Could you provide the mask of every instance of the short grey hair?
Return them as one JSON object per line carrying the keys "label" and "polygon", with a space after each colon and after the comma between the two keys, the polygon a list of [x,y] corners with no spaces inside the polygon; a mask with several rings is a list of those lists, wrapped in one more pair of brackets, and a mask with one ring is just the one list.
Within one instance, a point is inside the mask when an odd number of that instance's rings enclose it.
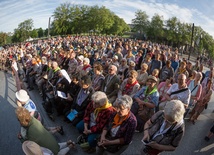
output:
{"label": "short grey hair", "polygon": [[117,72],[117,67],[114,65],[110,65],[109,68],[112,67],[114,70],[116,74]]}
{"label": "short grey hair", "polygon": [[164,114],[166,115],[176,122],[180,122],[183,119],[185,111],[184,104],[179,100],[172,100],[168,102],[167,103],[164,109]]}
{"label": "short grey hair", "polygon": [[93,102],[94,101],[96,103],[97,103],[101,106],[105,105],[106,104],[108,100],[107,96],[104,92],[98,91],[94,93],[91,98]]}
{"label": "short grey hair", "polygon": [[124,95],[119,98],[117,98],[117,100],[115,102],[116,105],[120,106],[121,104],[122,107],[131,109],[133,101],[131,97],[127,95]]}

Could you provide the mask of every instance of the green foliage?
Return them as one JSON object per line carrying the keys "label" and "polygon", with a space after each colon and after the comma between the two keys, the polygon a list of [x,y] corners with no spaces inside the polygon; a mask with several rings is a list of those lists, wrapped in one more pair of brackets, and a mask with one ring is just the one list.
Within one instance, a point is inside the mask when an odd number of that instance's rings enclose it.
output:
{"label": "green foliage", "polygon": [[133,28],[135,31],[139,31],[141,35],[143,32],[146,33],[148,28],[149,24],[148,16],[145,11],[138,10],[135,14],[135,18],[133,19],[132,20]]}
{"label": "green foliage", "polygon": [[31,32],[33,27],[33,20],[31,19],[27,19],[29,20],[25,20],[25,21],[20,23],[18,26],[18,28],[14,30],[14,35],[12,37],[12,41],[15,42],[21,42],[25,41],[31,36]]}
{"label": "green foliage", "polygon": [[73,34],[90,33],[94,33],[109,34],[122,35],[125,31],[129,30],[129,29],[128,25],[124,22],[124,20],[115,15],[115,14],[108,9],[103,6],[100,7],[96,5],[97,6],[91,6],[91,7],[83,5],[72,5],[72,6],[68,3],[64,3],[66,4],[61,4],[54,12],[54,20],[53,22],[51,31],[53,31],[57,34]]}
{"label": "green foliage", "polygon": [[33,38],[37,38],[38,36],[38,30],[34,29],[30,32],[30,37]]}

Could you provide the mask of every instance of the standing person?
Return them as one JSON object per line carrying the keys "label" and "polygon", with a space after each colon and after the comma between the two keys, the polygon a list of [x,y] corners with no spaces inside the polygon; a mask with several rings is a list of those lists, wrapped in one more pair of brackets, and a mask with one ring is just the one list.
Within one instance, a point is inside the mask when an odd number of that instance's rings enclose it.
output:
{"label": "standing person", "polygon": [[106,76],[102,86],[102,89],[101,90],[106,93],[107,96],[110,102],[110,103],[114,103],[115,99],[116,100],[119,89],[119,79],[116,74],[117,72],[117,67],[114,65],[110,65],[108,69],[108,75]]}
{"label": "standing person", "polygon": [[179,144],[184,134],[185,129],[184,126],[184,122],[183,117],[185,110],[185,109],[181,101],[177,100],[172,100],[167,103],[164,109],[164,111],[159,111],[152,116],[146,123],[144,127],[144,135],[142,140],[143,144],[142,148],[141,149],[141,155],[157,155],[164,151],[174,151]]}
{"label": "standing person", "polygon": [[193,80],[188,81],[187,85],[191,92],[190,104],[189,104],[188,108],[189,110],[192,106],[196,105],[195,104],[199,99],[201,95],[202,90],[202,86],[201,86],[200,82],[202,78],[202,74],[199,72],[197,72],[196,76],[197,77]]}
{"label": "standing person", "polygon": [[137,123],[136,119],[134,115],[130,110],[132,105],[132,98],[127,95],[124,95],[116,100],[115,109],[116,107],[117,112],[113,112],[111,116],[109,118],[108,122],[104,128],[102,132],[100,140],[98,141],[98,145],[96,148],[96,154],[99,155],[107,154],[110,155],[119,155],[127,149],[132,140]]}
{"label": "standing person", "polygon": [[198,101],[197,101],[195,106],[191,112],[190,118],[190,122],[191,120],[194,125],[195,121],[195,119],[196,121],[198,117],[203,111],[209,102],[211,98],[212,94],[212,87],[211,87],[213,83],[210,79],[209,81],[208,79],[206,87],[203,88],[202,91],[201,95]]}

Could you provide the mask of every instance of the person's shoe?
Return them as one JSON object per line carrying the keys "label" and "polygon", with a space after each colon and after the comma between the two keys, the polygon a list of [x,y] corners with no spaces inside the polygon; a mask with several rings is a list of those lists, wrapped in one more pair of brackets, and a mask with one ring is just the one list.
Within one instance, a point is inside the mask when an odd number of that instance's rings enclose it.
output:
{"label": "person's shoe", "polygon": [[210,138],[206,136],[204,139],[205,141],[209,142]]}
{"label": "person's shoe", "polygon": [[83,150],[87,151],[89,148],[90,147],[88,142],[87,142],[80,144],[80,146]]}

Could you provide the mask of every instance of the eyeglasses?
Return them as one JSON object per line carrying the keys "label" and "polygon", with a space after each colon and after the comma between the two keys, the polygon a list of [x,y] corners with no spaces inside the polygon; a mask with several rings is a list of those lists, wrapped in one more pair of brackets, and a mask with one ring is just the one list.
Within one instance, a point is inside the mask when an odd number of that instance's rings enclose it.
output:
{"label": "eyeglasses", "polygon": [[164,116],[163,117],[167,123],[171,125],[175,123],[175,120],[174,122],[170,121]]}

